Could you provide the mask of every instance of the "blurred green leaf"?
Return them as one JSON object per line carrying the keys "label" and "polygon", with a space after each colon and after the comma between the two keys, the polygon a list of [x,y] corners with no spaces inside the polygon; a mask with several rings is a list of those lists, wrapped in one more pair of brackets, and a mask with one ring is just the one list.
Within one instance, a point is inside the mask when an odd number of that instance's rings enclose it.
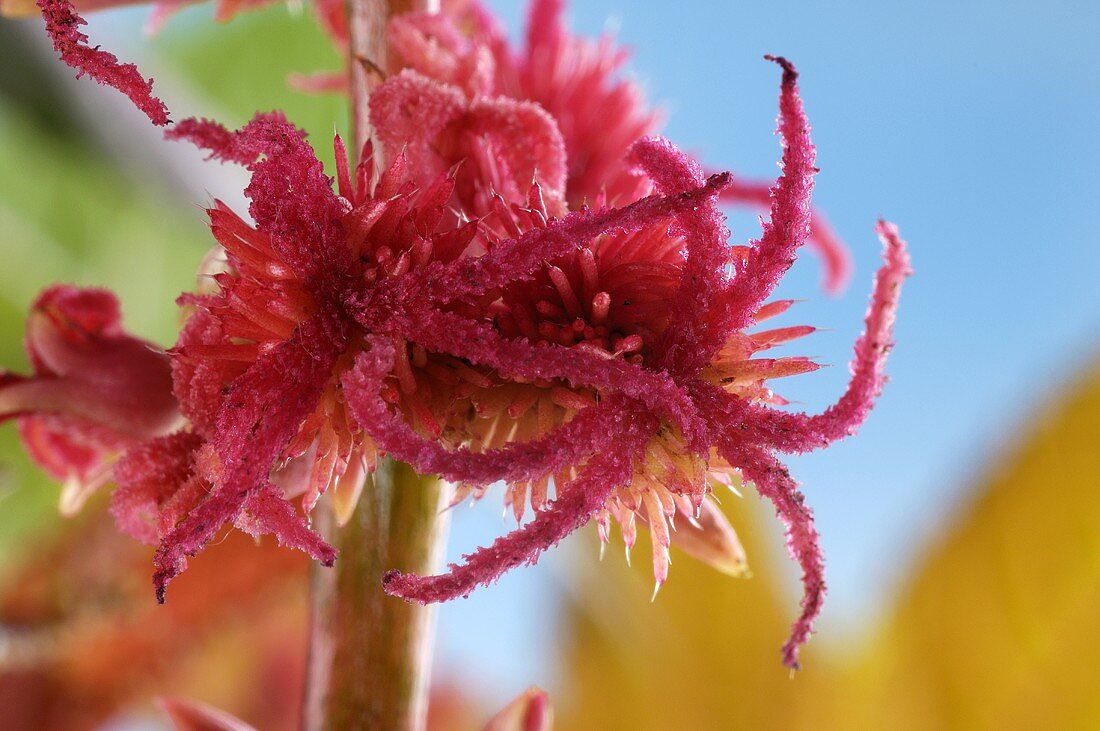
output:
{"label": "blurred green leaf", "polygon": [[[0,108],[0,227],[3,234],[4,267],[0,267],[0,366],[22,372],[28,367],[21,345],[28,306],[41,289],[57,281],[109,287],[121,296],[127,328],[166,346],[175,340],[179,315],[174,300],[180,291],[193,288],[195,271],[211,240],[195,203],[156,199],[157,185],[144,189],[134,179],[118,170],[113,161],[78,140],[38,128],[10,106]],[[55,506],[59,488],[30,464],[19,447],[13,423],[0,427],[0,572],[60,525]]]}
{"label": "blurred green leaf", "polygon": [[27,306],[40,289],[57,280],[114,289],[121,298],[128,328],[159,343],[172,343],[178,328],[178,313],[173,301],[179,292],[193,288],[195,272],[212,239],[203,222],[200,208],[195,201],[166,201],[156,197],[159,186],[145,187],[117,169],[112,161],[78,141],[43,135],[11,109],[0,108],[0,131],[6,143],[0,147],[0,220],[4,233],[5,268],[0,269],[0,300],[4,307],[0,347],[5,366],[23,362],[14,352],[19,346]]}
{"label": "blurred green leaf", "polygon": [[[212,111],[198,112],[206,116],[226,115],[218,120],[229,126],[239,126],[259,111],[283,110],[291,121],[308,131],[321,159],[329,163],[332,157],[331,144],[334,129],[347,130],[347,100],[341,96],[304,94],[290,88],[287,82],[289,75],[337,71],[343,68],[343,61],[307,9],[294,10],[278,3],[269,7],[243,13],[227,24],[210,24],[206,19],[211,11],[208,6],[193,9],[177,22],[170,23],[162,38],[154,40],[154,48],[212,103]],[[196,17],[197,23],[185,22]]]}

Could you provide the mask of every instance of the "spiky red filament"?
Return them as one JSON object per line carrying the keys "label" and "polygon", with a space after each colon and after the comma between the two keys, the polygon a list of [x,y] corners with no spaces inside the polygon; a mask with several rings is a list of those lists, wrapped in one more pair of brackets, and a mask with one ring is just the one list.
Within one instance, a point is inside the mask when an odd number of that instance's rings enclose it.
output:
{"label": "spiky red filament", "polygon": [[[808,242],[821,258],[824,267],[823,278],[823,287],[826,292],[835,296],[844,292],[852,275],[852,258],[850,250],[838,236],[824,216],[819,210],[812,210]],[[771,182],[749,181],[736,177],[730,186],[722,192],[720,199],[722,203],[765,209],[770,208],[772,201]]]}
{"label": "spiky red filament", "polygon": [[167,106],[152,94],[152,80],[144,79],[133,64],[121,64],[113,54],[99,48],[88,46],[88,37],[79,30],[80,25],[86,25],[86,21],[76,13],[73,3],[69,0],[36,0],[46,24],[46,30],[63,62],[77,70],[79,76],[86,75],[101,84],[115,88],[129,98],[155,125],[162,126],[170,123]]}
{"label": "spiky red filament", "polygon": [[572,532],[582,527],[603,508],[613,489],[630,481],[645,442],[655,430],[657,422],[642,409],[627,416],[628,422],[617,435],[616,448],[599,453],[588,459],[576,478],[564,485],[558,496],[528,524],[497,540],[491,545],[466,556],[463,565],[450,565],[448,573],[431,577],[424,577],[392,571],[383,576],[383,585],[387,592],[425,603],[443,601],[467,595],[478,586],[493,582],[509,569],[536,562],[543,551],[555,545]]}
{"label": "spiky red filament", "polygon": [[782,647],[783,663],[793,669],[799,669],[798,649],[809,639],[814,623],[822,608],[826,589],[824,578],[824,563],[812,512],[785,467],[764,450],[753,446],[737,447],[735,439],[726,439],[718,448],[721,455],[728,463],[738,465],[743,476],[754,484],[759,493],[773,503],[777,515],[786,527],[788,551],[802,569],[803,596],[801,604],[802,610],[794,624],[789,638]]}

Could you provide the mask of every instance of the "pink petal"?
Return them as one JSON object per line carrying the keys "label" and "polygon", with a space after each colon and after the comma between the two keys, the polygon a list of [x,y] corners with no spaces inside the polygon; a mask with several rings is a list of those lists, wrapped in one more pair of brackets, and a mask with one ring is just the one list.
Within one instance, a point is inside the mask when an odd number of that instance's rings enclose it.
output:
{"label": "pink petal", "polygon": [[337,48],[343,48],[347,46],[349,35],[347,25],[347,15],[346,4],[341,0],[315,0],[312,4],[314,12],[320,24]]}
{"label": "pink petal", "polygon": [[227,22],[231,20],[240,12],[244,10],[254,9],[262,7],[271,3],[271,0],[216,0],[214,19],[219,22]]}
{"label": "pink petal", "polygon": [[297,91],[310,94],[348,94],[348,73],[343,71],[335,72],[321,72],[310,74],[291,73],[287,79],[288,86]]}
{"label": "pink petal", "polygon": [[184,8],[192,0],[156,0],[146,21],[144,27],[145,34],[150,37],[159,34],[172,16]]}
{"label": "pink petal", "polygon": [[179,421],[179,412],[172,392],[169,359],[158,346],[130,335],[123,330],[117,298],[107,290],[56,285],[43,291],[32,306],[27,322],[26,347],[36,372],[35,377],[23,378],[8,376],[0,386],[0,420],[21,414],[50,413],[70,415],[100,426],[122,437],[141,439],[168,433]]}
{"label": "pink petal", "polygon": [[526,42],[517,62],[515,89],[507,89],[507,93],[536,102],[553,117],[561,131],[569,164],[566,194],[571,205],[577,207],[605,200],[618,204],[634,200],[647,192],[644,179],[622,161],[632,143],[656,130],[662,117],[650,108],[639,85],[620,70],[629,55],[606,36],[596,41],[571,35],[563,20],[563,0],[537,0],[531,4],[527,23]]}
{"label": "pink petal", "polygon": [[54,479],[64,483],[59,507],[62,515],[72,515],[79,511],[86,499],[97,489],[109,482],[113,463],[119,453],[132,443],[133,439],[123,438],[86,420],[51,414],[22,416],[17,423],[20,439],[30,458]]}
{"label": "pink petal", "polygon": [[423,75],[462,88],[470,97],[491,95],[497,69],[493,52],[482,37],[467,38],[455,25],[463,20],[454,16],[454,11],[450,8],[445,12],[415,11],[392,17],[387,26],[388,51],[399,61],[399,67],[412,69]]}
{"label": "pink petal", "polygon": [[170,435],[151,440],[127,451],[114,468],[114,476],[118,486],[111,496],[111,512],[120,530],[140,541],[154,545],[163,537],[162,517],[167,505],[171,502],[195,475],[195,453],[203,443],[203,439],[195,433],[177,432]]}
{"label": "pink petal", "polygon": [[163,697],[158,700],[158,704],[171,721],[175,731],[255,731],[251,726],[225,712],[204,703],[184,699]]}
{"label": "pink petal", "polygon": [[297,512],[291,503],[284,499],[281,490],[269,483],[251,495],[244,505],[244,513],[238,516],[235,522],[236,526],[254,536],[273,535],[281,546],[302,551],[326,566],[332,566],[336,558],[336,551],[316,532],[310,528],[306,517]]}
{"label": "pink petal", "polygon": [[76,512],[90,493],[109,480],[112,464],[120,452],[142,440],[166,434],[179,425],[182,417],[173,395],[169,359],[156,345],[133,337],[122,328],[117,298],[106,290],[58,285],[46,289],[35,301],[27,320],[26,348],[36,374],[26,377],[0,371],[0,421],[19,416],[21,438],[30,456],[54,478],[65,482],[62,503],[64,513]]}
{"label": "pink petal", "polygon": [[532,183],[540,183],[544,189],[557,195],[564,193],[566,174],[566,153],[558,128],[552,117],[539,105],[503,97],[494,99],[478,99],[471,104],[466,125],[466,132],[482,142],[490,140],[514,182],[516,196],[521,201]]}
{"label": "pink petal", "polygon": [[746,576],[748,572],[747,556],[733,528],[726,517],[713,501],[708,499],[703,501],[697,517],[677,523],[677,528],[671,535],[671,542],[690,556],[709,565],[717,570],[732,576]]}
{"label": "pink petal", "polygon": [[550,48],[562,45],[566,31],[563,17],[565,8],[565,0],[533,0],[530,5],[526,27],[526,43],[528,55],[534,55],[537,49]]}
{"label": "pink petal", "polygon": [[434,81],[413,71],[405,70],[389,79],[372,93],[370,101],[372,125],[379,135],[387,159],[394,159],[401,153],[408,159],[414,179],[429,180],[451,167],[456,161],[443,158],[438,150],[438,140],[448,125],[463,116],[468,103],[464,93],[458,88]]}
{"label": "pink petal", "polygon": [[346,333],[321,313],[304,322],[289,340],[264,353],[232,385],[218,413],[216,430],[211,442],[220,461],[220,474],[213,475],[214,487],[208,498],[163,539],[156,555],[154,583],[161,602],[168,583],[186,567],[186,557],[198,554],[224,524],[235,521],[249,502],[256,511],[257,530],[274,531],[290,545],[306,550],[316,559],[330,563],[335,557],[334,551],[317,538],[308,537],[288,519],[286,511],[266,496],[256,496],[267,489],[269,473],[283,450],[296,433],[304,419],[314,409],[338,357],[346,346]]}
{"label": "pink petal", "polygon": [[488,212],[475,209],[488,203],[488,190],[493,188],[512,203],[522,203],[529,186],[536,180],[559,195],[564,190],[565,154],[560,134],[552,118],[538,105],[505,97],[468,99],[460,89],[428,78],[410,70],[405,70],[385,82],[371,96],[371,120],[381,139],[388,159],[404,154],[408,159],[413,178],[423,184],[460,163],[458,174],[460,199],[470,214]]}

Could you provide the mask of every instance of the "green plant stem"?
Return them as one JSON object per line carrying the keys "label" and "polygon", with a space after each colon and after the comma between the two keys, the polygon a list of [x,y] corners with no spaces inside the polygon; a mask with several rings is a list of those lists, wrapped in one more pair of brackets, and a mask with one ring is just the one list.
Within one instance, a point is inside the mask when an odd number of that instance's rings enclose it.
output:
{"label": "green plant stem", "polygon": [[383,593],[380,577],[390,568],[429,574],[437,571],[442,561],[447,528],[445,508],[450,497],[450,486],[437,478],[420,476],[406,464],[383,458],[367,484],[347,526],[336,526],[331,510],[321,509],[316,524],[341,552],[335,568],[314,567],[310,651],[303,725],[307,731],[343,731],[354,729],[417,731],[425,728],[435,608],[411,604]]}

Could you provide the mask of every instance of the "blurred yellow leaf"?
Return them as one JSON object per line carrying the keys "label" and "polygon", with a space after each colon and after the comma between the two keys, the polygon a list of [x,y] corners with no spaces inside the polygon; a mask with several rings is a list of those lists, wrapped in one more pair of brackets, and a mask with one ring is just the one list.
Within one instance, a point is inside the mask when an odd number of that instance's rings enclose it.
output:
{"label": "blurred yellow leaf", "polygon": [[876,641],[846,704],[861,713],[852,720],[882,728],[1100,728],[1100,371],[1077,384],[1071,397],[1027,426],[1031,434],[993,470],[956,526],[934,547],[906,589],[891,621]]}
{"label": "blurred yellow leaf", "polygon": [[625,730],[709,729],[791,727],[797,724],[796,697],[809,692],[830,675],[814,642],[806,650],[802,670],[794,681],[780,660],[780,647],[797,610],[797,602],[774,581],[775,570],[757,565],[764,554],[762,527],[771,527],[771,521],[754,519],[753,499],[740,500],[726,493],[723,506],[746,548],[753,578],[728,577],[680,552],[674,552],[670,579],[651,604],[653,581],[647,546],[637,545],[632,568],[628,568],[618,551],[609,550],[604,561],[596,565],[587,555],[578,563],[582,576],[574,605],[570,607],[563,694],[555,699],[562,729]]}
{"label": "blurred yellow leaf", "polygon": [[[923,558],[881,627],[857,642],[863,650],[853,658],[836,656],[820,638],[808,648],[804,671],[792,680],[778,663],[777,650],[793,608],[776,599],[775,568],[756,569],[754,580],[733,580],[683,558],[655,604],[647,604],[648,565],[629,570],[609,562],[584,572],[571,619],[565,659],[568,697],[560,698],[564,729],[884,728],[1100,728],[1100,390],[1100,370],[1074,386],[1070,398],[1025,426],[1028,434],[972,493],[972,501],[944,520],[945,533]],[[741,514],[734,519],[752,561],[760,556],[759,522]]]}

